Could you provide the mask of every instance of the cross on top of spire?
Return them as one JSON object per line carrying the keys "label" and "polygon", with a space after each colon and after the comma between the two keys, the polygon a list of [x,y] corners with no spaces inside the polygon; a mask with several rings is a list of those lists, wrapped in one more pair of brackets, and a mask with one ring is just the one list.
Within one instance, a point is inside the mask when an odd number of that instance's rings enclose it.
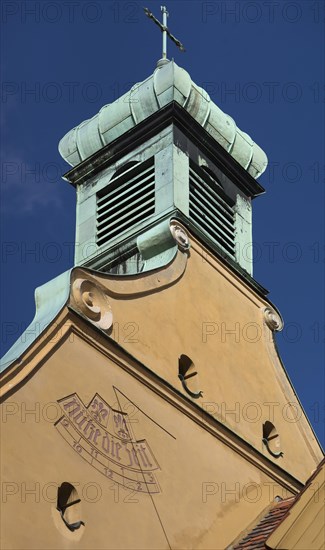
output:
{"label": "cross on top of spire", "polygon": [[154,21],[155,24],[161,29],[163,37],[162,52],[162,59],[165,60],[167,59],[167,36],[173,41],[180,50],[180,51],[185,52],[185,49],[182,43],[173,35],[172,35],[167,26],[167,18],[169,15],[166,6],[161,6],[161,11],[163,15],[163,22],[161,23],[153,14],[148,8],[143,8],[147,16]]}

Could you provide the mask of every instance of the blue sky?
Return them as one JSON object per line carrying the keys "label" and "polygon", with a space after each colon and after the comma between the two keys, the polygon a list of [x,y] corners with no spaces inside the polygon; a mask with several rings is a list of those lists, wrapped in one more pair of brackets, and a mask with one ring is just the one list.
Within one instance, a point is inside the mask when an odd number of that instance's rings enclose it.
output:
{"label": "blue sky", "polygon": [[[314,428],[324,446],[324,430],[324,200],[324,3],[315,1],[275,2],[245,1],[216,1],[202,2],[177,0],[168,2],[170,30],[185,44],[186,53],[180,53],[173,44],[169,44],[169,56],[189,72],[194,82],[206,89],[215,103],[234,118],[239,128],[248,133],[267,153],[270,167],[259,180],[267,193],[253,202],[253,231],[255,247],[254,277],[270,291],[270,298],[283,314],[285,330],[276,337],[283,362]],[[114,100],[153,72],[161,51],[161,36],[157,27],[144,15],[141,2],[36,1],[18,2],[4,0],[1,5],[2,43],[1,156],[1,234],[2,238],[1,327],[1,346],[4,353],[19,336],[34,316],[34,289],[72,266],[75,223],[75,190],[60,178],[69,167],[58,154],[57,145],[62,136],[75,125],[97,113],[101,106]],[[160,3],[145,0],[145,4],[160,18]]]}

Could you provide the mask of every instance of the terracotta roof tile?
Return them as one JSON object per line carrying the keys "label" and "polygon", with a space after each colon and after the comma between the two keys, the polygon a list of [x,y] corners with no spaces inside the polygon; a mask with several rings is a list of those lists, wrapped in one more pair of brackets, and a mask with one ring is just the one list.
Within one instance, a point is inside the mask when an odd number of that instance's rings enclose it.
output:
{"label": "terracotta roof tile", "polygon": [[266,550],[265,542],[270,534],[279,524],[287,513],[290,508],[294,503],[296,498],[294,497],[288,498],[275,504],[252,530],[238,543],[233,546],[233,550]]}
{"label": "terracotta roof tile", "polygon": [[274,504],[272,508],[262,517],[255,527],[248,532],[239,542],[235,542],[227,549],[236,550],[265,550],[268,548],[265,543],[270,535],[278,526],[282,522],[292,506],[301,498],[301,496],[311,484],[325,463],[325,456],[307,481],[305,486],[299,494],[294,497],[287,498]]}

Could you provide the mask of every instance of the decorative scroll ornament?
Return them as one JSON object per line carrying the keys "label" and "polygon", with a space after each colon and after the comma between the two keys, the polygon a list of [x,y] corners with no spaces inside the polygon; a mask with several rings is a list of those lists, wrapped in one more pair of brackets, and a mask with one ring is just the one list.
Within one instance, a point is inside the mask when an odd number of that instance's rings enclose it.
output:
{"label": "decorative scroll ornament", "polygon": [[112,325],[113,321],[113,317],[110,304],[109,303],[108,297],[103,290],[92,281],[79,278],[74,281],[72,288],[72,295],[77,309],[94,324],[94,325],[103,330],[108,330]]}
{"label": "decorative scroll ornament", "polygon": [[272,331],[281,331],[283,328],[283,322],[279,314],[277,313],[272,309],[268,307],[264,309],[264,318],[267,325]]}
{"label": "decorative scroll ornament", "polygon": [[181,225],[174,221],[171,221],[170,226],[170,230],[173,237],[178,245],[180,249],[184,251],[189,249],[190,247],[190,243],[188,235],[184,228]]}

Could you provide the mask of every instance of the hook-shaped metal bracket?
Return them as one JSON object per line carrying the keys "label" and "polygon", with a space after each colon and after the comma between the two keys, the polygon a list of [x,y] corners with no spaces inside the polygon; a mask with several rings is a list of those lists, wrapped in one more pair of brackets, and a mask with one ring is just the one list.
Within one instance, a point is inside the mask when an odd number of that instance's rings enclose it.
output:
{"label": "hook-shaped metal bracket", "polygon": [[281,450],[280,452],[276,452],[272,451],[269,445],[268,439],[264,438],[262,440],[268,451],[273,457],[277,458],[282,457],[284,453]]}
{"label": "hook-shaped metal bracket", "polygon": [[181,381],[183,388],[191,397],[196,398],[203,397],[203,393],[202,391],[196,392],[192,392],[188,387],[186,381],[186,379],[191,377],[197,374],[198,373],[193,373],[189,375],[184,377],[182,374],[179,374],[178,376]]}

